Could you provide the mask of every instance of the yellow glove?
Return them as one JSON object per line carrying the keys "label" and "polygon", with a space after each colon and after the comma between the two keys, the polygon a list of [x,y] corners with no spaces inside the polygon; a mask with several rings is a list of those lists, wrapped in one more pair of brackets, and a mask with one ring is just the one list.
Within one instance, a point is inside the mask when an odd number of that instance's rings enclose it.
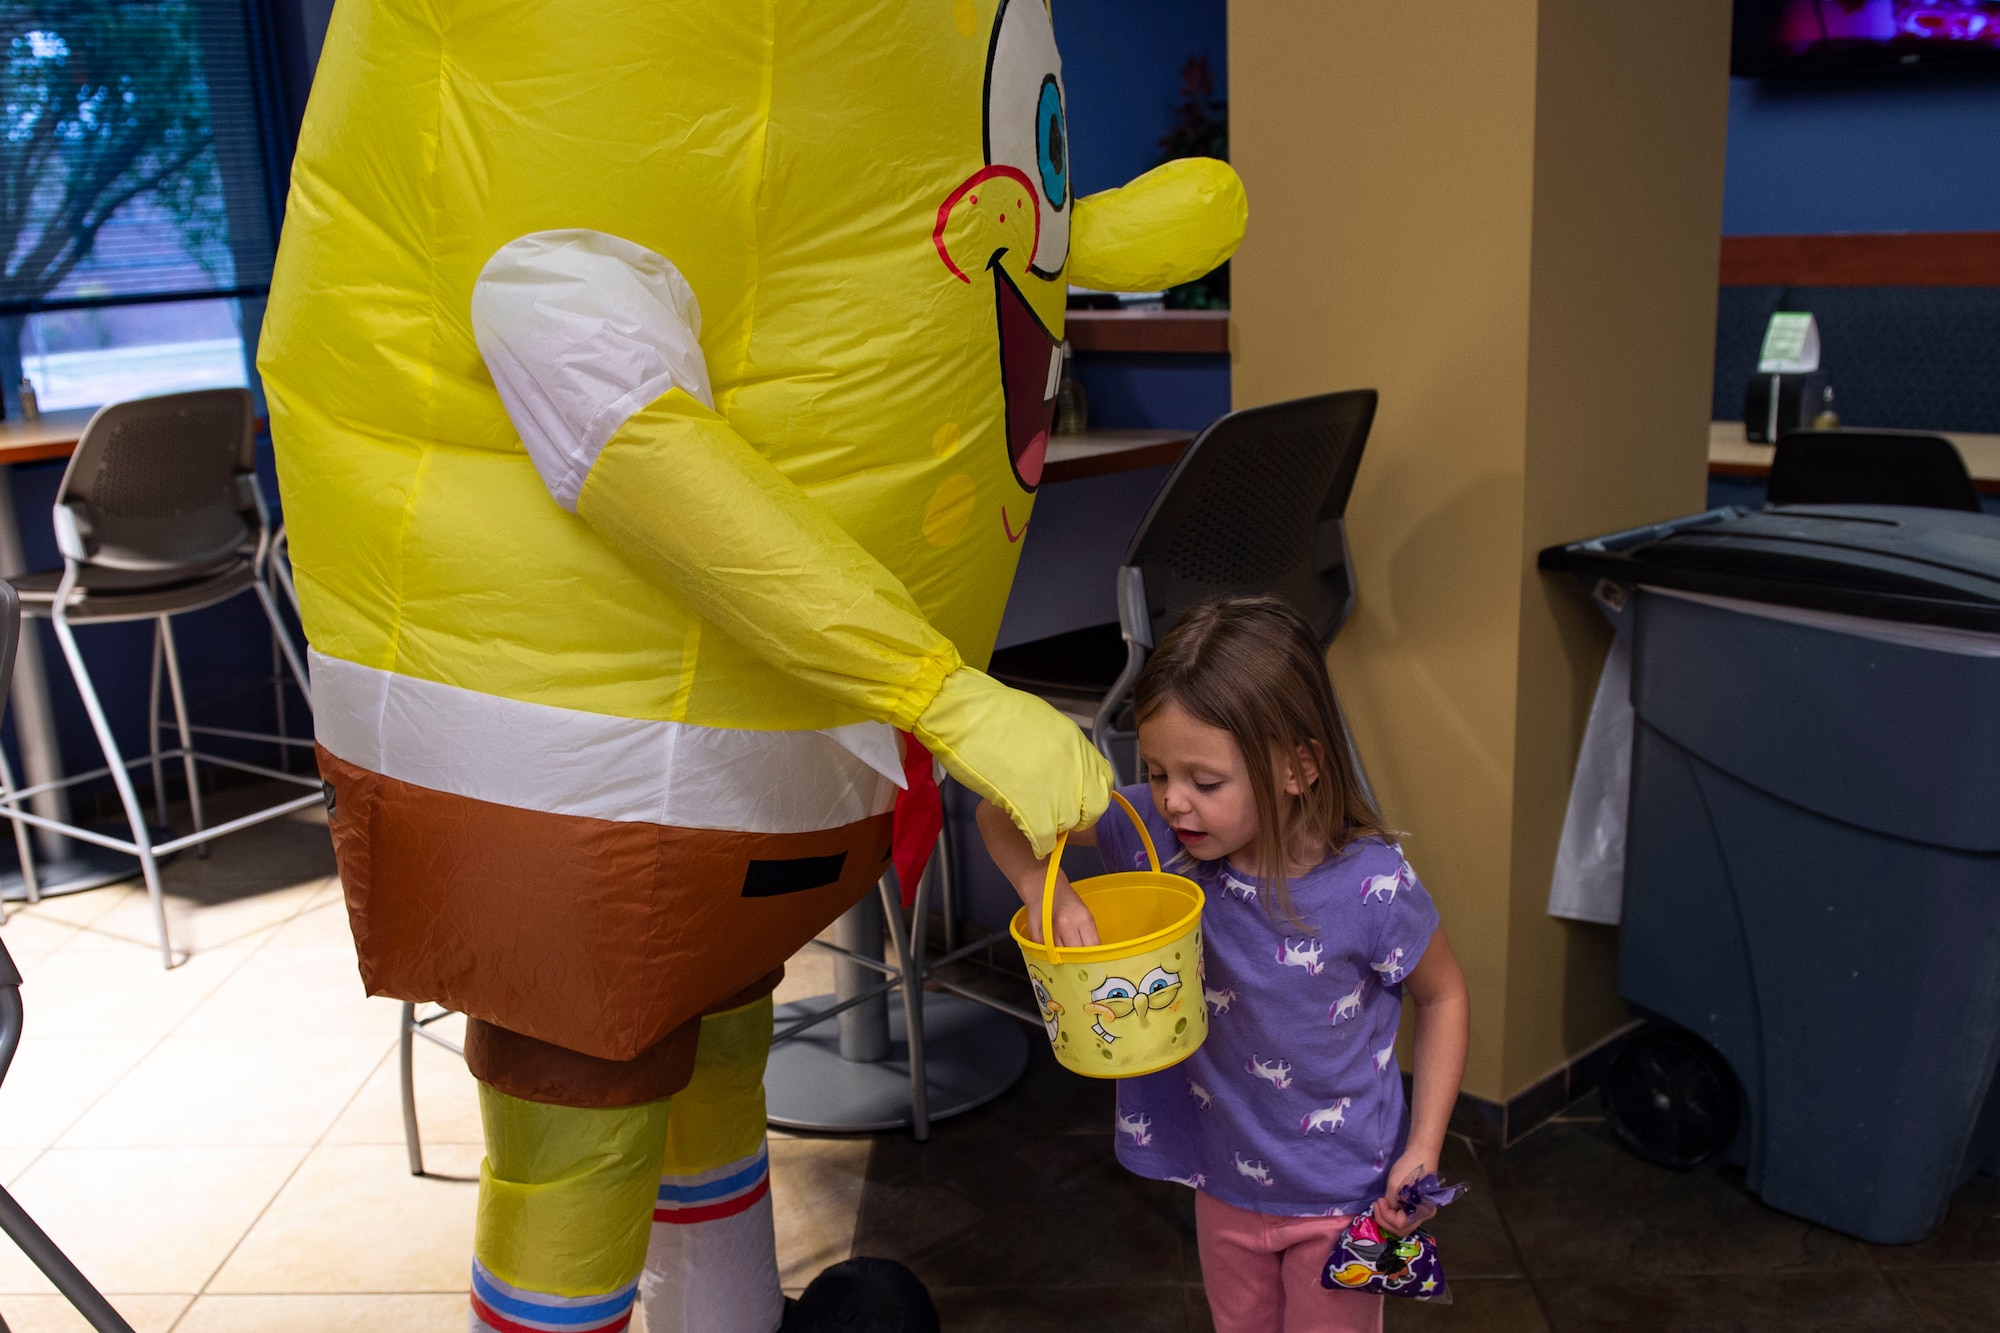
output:
{"label": "yellow glove", "polygon": [[1112,778],[1110,767],[1077,726],[1040,698],[1007,687],[975,669],[963,666],[946,677],[933,700],[915,722],[914,734],[958,781],[1005,811],[1028,839],[1036,858],[1048,856],[1059,832],[1095,822],[1108,804]]}

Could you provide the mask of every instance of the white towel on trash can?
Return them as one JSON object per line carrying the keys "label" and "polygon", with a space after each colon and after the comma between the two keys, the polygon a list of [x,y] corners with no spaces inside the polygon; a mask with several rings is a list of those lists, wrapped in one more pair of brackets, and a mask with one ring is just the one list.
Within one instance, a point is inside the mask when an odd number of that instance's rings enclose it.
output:
{"label": "white towel on trash can", "polygon": [[1631,657],[1629,635],[1620,632],[1612,643],[1599,681],[1578,760],[1552,878],[1548,909],[1551,916],[1614,925],[1621,921],[1634,720],[1630,694]]}

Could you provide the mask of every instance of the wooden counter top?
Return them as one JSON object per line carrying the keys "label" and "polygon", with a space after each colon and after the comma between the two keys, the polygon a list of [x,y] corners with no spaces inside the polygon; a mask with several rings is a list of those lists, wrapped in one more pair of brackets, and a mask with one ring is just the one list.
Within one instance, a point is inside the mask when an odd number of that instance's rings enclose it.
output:
{"label": "wooden counter top", "polygon": [[[1711,422],[1709,438],[1709,471],[1711,475],[1762,478],[1768,476],[1775,450],[1773,446],[1747,442],[1742,422]],[[1937,431],[1953,442],[1964,460],[1977,488],[1983,493],[2000,494],[2000,436]]]}
{"label": "wooden counter top", "polygon": [[85,426],[96,410],[86,408],[46,412],[34,423],[12,418],[0,422],[0,466],[67,457],[73,452]]}
{"label": "wooden counter top", "polygon": [[1229,312],[1225,310],[1096,310],[1078,309],[1065,312],[1065,337],[1074,351],[1226,355],[1229,349]]}
{"label": "wooden counter top", "polygon": [[1042,482],[1051,483],[1111,474],[1174,463],[1193,439],[1194,432],[1140,429],[1096,429],[1073,435],[1051,435]]}

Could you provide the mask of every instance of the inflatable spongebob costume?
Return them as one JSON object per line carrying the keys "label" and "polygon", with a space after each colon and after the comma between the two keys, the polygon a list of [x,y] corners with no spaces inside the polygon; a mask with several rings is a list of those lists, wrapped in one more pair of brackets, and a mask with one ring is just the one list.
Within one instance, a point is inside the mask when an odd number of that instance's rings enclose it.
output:
{"label": "inflatable spongebob costume", "polygon": [[463,1010],[487,1135],[473,1267],[473,1329],[618,1330],[643,1297],[650,1333],[770,1333],[780,1322],[760,1090],[775,979],[785,959],[871,888],[885,865],[907,731],[967,786],[1004,806],[1040,850],[1105,807],[1108,774],[1077,729],[1045,705],[983,676],[1046,455],[1067,283],[1151,289],[1205,273],[1234,250],[1246,215],[1239,182],[1220,162],[1175,162],[1115,192],[1071,200],[1061,72],[1044,0],[376,0],[337,7],[300,142],[261,358],[313,671],[318,735],[339,864],[368,990]]}

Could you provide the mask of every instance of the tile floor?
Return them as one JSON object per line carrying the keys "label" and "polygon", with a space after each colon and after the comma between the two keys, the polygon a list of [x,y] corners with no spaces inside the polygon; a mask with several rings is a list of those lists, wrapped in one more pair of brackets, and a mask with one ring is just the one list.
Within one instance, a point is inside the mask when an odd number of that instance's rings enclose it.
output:
{"label": "tile floor", "polygon": [[[429,1177],[407,1174],[393,1060],[397,1005],[362,997],[322,822],[304,815],[217,843],[210,860],[183,857],[168,869],[172,926],[186,963],[161,971],[142,892],[116,886],[13,910],[0,932],[25,975],[26,1038],[0,1093],[0,1178],[144,1333],[461,1333],[479,1134],[472,1083],[455,1057],[420,1042],[416,1067]],[[1727,1168],[1664,1174],[1623,1154],[1585,1106],[1502,1153],[1453,1141],[1445,1171],[1475,1185],[1436,1225],[1458,1303],[1448,1308],[1391,1303],[1391,1330],[1451,1325],[1473,1330],[1990,1329],[2000,1308],[2000,1181],[1980,1178],[1962,1190],[1944,1227],[1924,1246],[1866,1246],[1763,1208]],[[1108,1152],[1109,1087],[1064,1075],[1038,1046],[1028,1078],[996,1104],[938,1126],[933,1140],[773,1136],[781,1263],[792,1286],[853,1251],[901,1258],[930,1284],[951,1333],[1193,1333],[1208,1329],[1186,1191],[1124,1175]],[[0,1239],[0,1313],[16,1333],[85,1328],[29,1263]],[[824,954],[798,959],[783,995],[830,990]]]}

